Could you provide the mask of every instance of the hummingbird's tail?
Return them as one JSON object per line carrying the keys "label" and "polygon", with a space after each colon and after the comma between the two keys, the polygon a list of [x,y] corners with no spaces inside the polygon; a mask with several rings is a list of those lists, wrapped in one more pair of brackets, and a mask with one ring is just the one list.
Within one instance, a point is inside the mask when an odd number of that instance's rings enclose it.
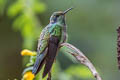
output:
{"label": "hummingbird's tail", "polygon": [[59,40],[60,41],[58,37],[54,36],[51,36],[49,41],[48,48],[48,52],[46,56],[46,62],[43,74],[43,78],[49,73],[51,69],[55,59],[57,52],[59,44]]}

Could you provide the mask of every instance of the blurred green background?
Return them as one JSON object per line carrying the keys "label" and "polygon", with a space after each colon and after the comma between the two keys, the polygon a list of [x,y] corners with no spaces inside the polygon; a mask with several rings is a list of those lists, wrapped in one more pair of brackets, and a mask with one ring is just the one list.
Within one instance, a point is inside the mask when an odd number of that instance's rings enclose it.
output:
{"label": "blurred green background", "polygon": [[[119,80],[120,78],[120,74],[117,67],[116,50],[116,42],[117,37],[116,30],[118,26],[120,23],[120,0],[0,0],[0,80],[5,80],[9,79],[12,80],[16,78],[20,80],[22,76],[21,75],[22,72],[25,67],[25,65],[28,61],[29,57],[25,58],[20,55],[21,50],[25,48],[32,50],[36,50],[37,42],[41,29],[45,27],[49,22],[50,17],[53,12],[61,10],[65,10],[70,7],[74,5],[74,9],[66,15],[66,20],[68,27],[68,33],[69,37],[68,42],[72,44],[85,53],[86,56],[90,59],[97,69],[103,79],[104,80]],[[58,61],[55,63],[56,69],[55,73],[54,72],[53,75],[53,80],[96,80],[91,75],[88,69],[82,65],[77,63],[75,63],[68,57],[60,52],[58,56],[57,57]],[[54,74],[58,75],[54,77]]]}

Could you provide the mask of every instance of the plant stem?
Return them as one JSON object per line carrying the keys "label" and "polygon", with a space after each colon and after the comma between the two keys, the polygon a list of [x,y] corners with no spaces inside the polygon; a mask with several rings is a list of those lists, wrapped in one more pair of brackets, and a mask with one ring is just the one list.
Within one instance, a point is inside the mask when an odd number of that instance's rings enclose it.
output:
{"label": "plant stem", "polygon": [[[81,64],[83,64],[88,67],[90,71],[91,71],[93,75],[96,79],[97,80],[102,80],[102,79],[97,71],[93,65],[87,57],[78,49],[72,45],[68,43],[63,43],[59,46],[62,47],[68,47],[66,48],[70,49],[70,51],[68,50],[67,52],[74,56]],[[72,52],[71,53],[71,51],[72,51]]]}

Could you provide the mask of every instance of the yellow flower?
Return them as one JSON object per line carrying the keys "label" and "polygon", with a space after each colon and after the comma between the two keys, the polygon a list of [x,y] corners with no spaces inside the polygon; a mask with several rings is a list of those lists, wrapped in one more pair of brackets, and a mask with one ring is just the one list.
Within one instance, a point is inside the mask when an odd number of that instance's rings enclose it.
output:
{"label": "yellow flower", "polygon": [[34,73],[33,75],[31,71],[27,72],[26,72],[23,77],[24,80],[33,80],[35,76]]}
{"label": "yellow flower", "polygon": [[27,55],[28,56],[35,56],[36,54],[36,52],[33,52],[29,50],[25,49],[21,51],[21,55],[23,56]]}

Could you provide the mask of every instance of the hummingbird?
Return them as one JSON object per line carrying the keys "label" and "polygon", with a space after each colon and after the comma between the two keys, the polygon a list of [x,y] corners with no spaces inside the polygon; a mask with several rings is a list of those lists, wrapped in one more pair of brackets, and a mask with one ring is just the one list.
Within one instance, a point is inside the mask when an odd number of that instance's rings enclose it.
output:
{"label": "hummingbird", "polygon": [[59,45],[62,43],[66,42],[67,38],[67,32],[66,34],[67,27],[65,19],[65,14],[74,8],[70,8],[64,11],[61,11],[55,12],[51,15],[50,19],[50,23],[43,29],[40,35],[40,37],[38,41],[37,54],[35,63],[32,70],[32,73],[35,75],[40,71],[43,66],[44,65],[45,65],[42,77],[43,79],[51,70],[51,69],[56,57],[58,49],[59,49]]}

